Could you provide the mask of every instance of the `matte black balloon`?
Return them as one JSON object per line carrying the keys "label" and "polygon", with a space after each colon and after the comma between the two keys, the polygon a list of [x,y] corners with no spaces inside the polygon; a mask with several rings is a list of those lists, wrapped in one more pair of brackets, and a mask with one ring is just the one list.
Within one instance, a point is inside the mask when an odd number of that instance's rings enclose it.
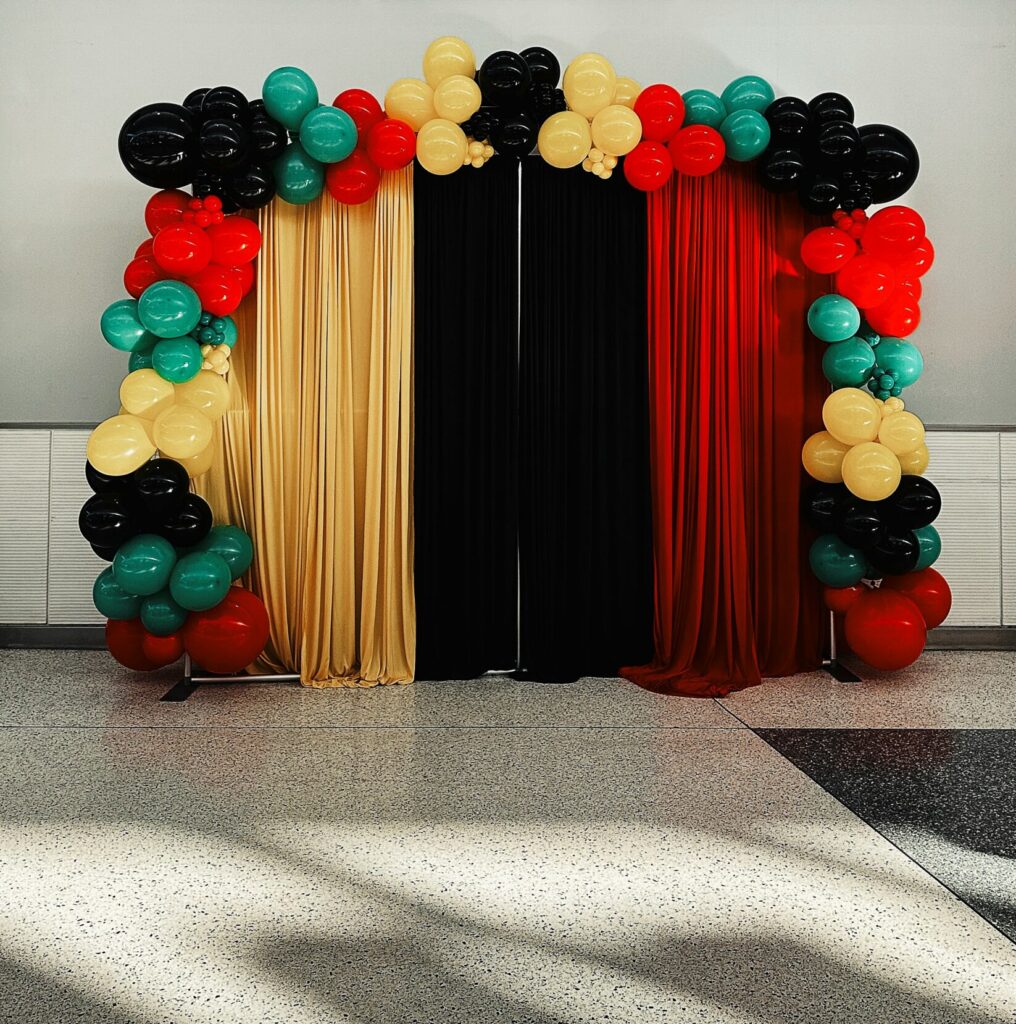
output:
{"label": "matte black balloon", "polygon": [[865,549],[877,544],[885,532],[883,510],[879,503],[865,501],[852,496],[842,503],[838,511],[835,529],[840,538],[850,546]]}
{"label": "matte black balloon", "polygon": [[202,101],[209,90],[208,86],[193,90],[184,100],[183,106],[200,120],[200,114]]}
{"label": "matte black balloon", "polygon": [[100,494],[129,491],[133,482],[133,474],[122,476],[110,476],[99,471],[86,460],[85,467],[85,477],[91,490],[96,494]]}
{"label": "matte black balloon", "polygon": [[136,471],[134,477],[134,489],[145,510],[152,519],[161,520],[170,514],[180,506],[189,492],[190,480],[185,468],[173,459],[160,458],[149,461]]}
{"label": "matte black balloon", "polygon": [[919,172],[919,157],[915,146],[904,133],[889,125],[873,124],[859,128],[862,150],[861,171],[871,185],[874,203],[891,202],[904,194],[913,184]]}
{"label": "matte black balloon", "polygon": [[811,100],[808,105],[813,121],[816,126],[832,121],[845,121],[853,124],[855,113],[851,103],[844,95],[833,92],[826,92],[818,95]]}
{"label": "matte black balloon", "polygon": [[931,524],[937,517],[941,509],[941,496],[936,486],[930,481],[921,476],[903,475],[895,493],[884,501],[886,521],[896,530],[915,530]]}
{"label": "matte black balloon", "polygon": [[222,197],[225,210],[228,204],[231,209],[255,209],[268,205],[275,195],[275,182],[270,168],[260,163],[253,163],[227,179]]}
{"label": "matte black balloon", "polygon": [[769,124],[772,138],[771,148],[803,148],[811,130],[812,124],[811,114],[808,105],[799,97],[785,96],[775,99],[766,109],[764,115]]}
{"label": "matte black balloon", "polygon": [[531,153],[535,144],[537,131],[534,119],[525,112],[511,112],[506,115],[498,129],[491,137],[491,143],[498,154],[509,157],[525,157]]}
{"label": "matte black balloon", "polygon": [[182,502],[167,515],[152,524],[151,530],[169,540],[175,547],[191,547],[205,538],[211,529],[213,520],[211,509],[203,498],[195,494],[186,494]]}
{"label": "matte black balloon", "polygon": [[200,120],[220,119],[231,120],[246,126],[250,119],[249,103],[243,93],[231,86],[217,86],[207,90],[202,100],[200,112]]}
{"label": "matte black balloon", "polygon": [[178,188],[191,182],[194,174],[196,133],[192,115],[181,105],[169,103],[155,103],[141,108],[130,115],[121,128],[118,139],[119,156],[132,177],[151,187],[161,189]]}
{"label": "matte black balloon", "polygon": [[850,493],[844,484],[814,483],[804,489],[801,496],[802,514],[809,526],[821,533],[831,532],[835,529],[840,508],[844,502],[850,497]]}
{"label": "matte black balloon", "polygon": [[252,117],[250,129],[253,147],[252,159],[260,163],[269,164],[280,156],[288,144],[288,134],[285,128],[279,123],[262,111]]}
{"label": "matte black balloon", "polygon": [[252,151],[252,139],[247,129],[235,121],[220,119],[212,119],[204,122],[200,129],[199,140],[199,150],[201,158],[207,168],[213,171],[221,172],[239,168],[250,159]]}
{"label": "matte black balloon", "polygon": [[814,151],[820,165],[831,170],[842,171],[850,168],[858,163],[861,153],[860,136],[856,127],[848,121],[829,121],[816,128],[814,139]]}
{"label": "matte black balloon", "polygon": [[803,178],[798,190],[798,196],[801,205],[806,211],[817,214],[823,214],[830,213],[838,207],[840,200],[840,185],[838,180],[829,174],[814,173]]}
{"label": "matte black balloon", "polygon": [[865,554],[872,568],[878,576],[902,575],[915,569],[920,555],[920,543],[913,531],[885,532],[875,544],[865,549]]}
{"label": "matte black balloon", "polygon": [[509,107],[520,107],[523,103],[531,83],[530,70],[525,60],[517,53],[510,51],[497,51],[484,60],[479,70],[477,77],[484,103]]}
{"label": "matte black balloon", "polygon": [[807,171],[807,164],[801,151],[796,149],[778,148],[767,151],[758,163],[758,172],[761,183],[770,191],[777,193],[785,193],[798,189]]}
{"label": "matte black balloon", "polygon": [[141,512],[135,499],[129,494],[112,492],[103,494],[95,494],[86,501],[79,514],[79,529],[82,535],[90,544],[103,548],[115,548],[142,531],[143,524]]}
{"label": "matte black balloon", "polygon": [[560,64],[555,55],[547,48],[540,46],[532,46],[522,50],[520,55],[525,62],[529,69],[532,83],[545,84],[553,87],[557,85],[560,78]]}

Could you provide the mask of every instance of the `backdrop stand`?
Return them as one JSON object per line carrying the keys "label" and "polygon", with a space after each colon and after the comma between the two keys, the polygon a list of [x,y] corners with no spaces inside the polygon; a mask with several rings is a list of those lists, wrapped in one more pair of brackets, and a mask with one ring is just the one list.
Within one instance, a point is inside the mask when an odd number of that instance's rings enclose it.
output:
{"label": "backdrop stand", "polygon": [[228,675],[194,674],[194,667],[189,655],[184,654],[183,677],[176,683],[160,698],[160,702],[185,702],[199,686],[209,684],[222,684],[268,682],[299,682],[300,677],[297,673],[253,675],[244,674]]}
{"label": "backdrop stand", "polygon": [[858,683],[864,681],[850,669],[837,659],[836,623],[834,613],[829,611],[829,657],[823,659],[822,665],[823,669],[839,682],[846,683]]}

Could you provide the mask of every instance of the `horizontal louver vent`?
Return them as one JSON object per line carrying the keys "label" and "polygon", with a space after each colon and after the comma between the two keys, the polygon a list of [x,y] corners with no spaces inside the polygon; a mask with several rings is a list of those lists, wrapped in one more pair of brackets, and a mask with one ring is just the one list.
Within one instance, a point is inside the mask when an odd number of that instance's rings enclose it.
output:
{"label": "horizontal louver vent", "polygon": [[47,562],[50,467],[50,431],[7,429],[0,431],[0,622],[14,624],[40,624],[46,622]]}
{"label": "horizontal louver vent", "polygon": [[1016,626],[1016,434],[1001,434],[1001,509],[1002,531],[1002,579],[1003,625]]}

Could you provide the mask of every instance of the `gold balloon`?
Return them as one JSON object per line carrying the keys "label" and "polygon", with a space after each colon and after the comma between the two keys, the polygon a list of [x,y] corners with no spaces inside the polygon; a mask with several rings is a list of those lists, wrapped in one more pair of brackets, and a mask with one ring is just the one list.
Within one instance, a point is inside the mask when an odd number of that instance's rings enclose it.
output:
{"label": "gold balloon", "polygon": [[[143,427],[148,438],[152,445],[153,449],[156,448],[154,437],[154,420],[145,416],[135,416]],[[117,415],[132,415],[121,405]]]}
{"label": "gold balloon", "polygon": [[632,108],[642,88],[638,82],[629,77],[622,76],[617,78],[612,103]]}
{"label": "gold balloon", "polygon": [[564,169],[579,165],[585,158],[591,146],[591,135],[589,123],[582,115],[573,111],[566,111],[553,114],[541,125],[538,137],[538,150],[545,161],[556,168]]}
{"label": "gold balloon", "polygon": [[622,156],[630,152],[640,141],[642,130],[641,121],[634,111],[623,105],[613,104],[604,108],[592,119],[591,134],[593,145],[605,155]]}
{"label": "gold balloon", "polygon": [[857,388],[841,388],[831,393],[824,403],[822,413],[823,422],[827,430],[840,441],[848,445],[853,445],[876,440],[882,417],[878,404],[872,396]]}
{"label": "gold balloon", "polygon": [[891,413],[883,418],[878,434],[878,440],[898,456],[905,455],[916,450],[925,443],[925,429],[921,420],[912,413],[904,411]]}
{"label": "gold balloon", "polygon": [[821,431],[809,436],[802,449],[802,462],[807,473],[815,479],[825,483],[838,483],[843,481],[841,466],[849,447],[836,440],[828,431]]}
{"label": "gold balloon", "polygon": [[185,469],[191,478],[199,476],[207,472],[213,464],[215,455],[215,445],[210,444],[196,455],[188,458],[180,458],[176,459]]}
{"label": "gold balloon", "polygon": [[124,476],[137,469],[151,458],[155,451],[155,446],[149,439],[142,421],[134,415],[120,414],[109,418],[101,423],[92,431],[86,446],[86,458],[96,470],[110,476]]}
{"label": "gold balloon", "polygon": [[419,132],[423,125],[436,116],[433,89],[423,80],[411,78],[405,78],[395,81],[385,95],[384,107],[388,117],[404,121],[410,125],[415,132]]}
{"label": "gold balloon", "polygon": [[926,444],[921,444],[918,448],[905,454],[898,456],[903,475],[923,475],[929,463],[929,452]]}
{"label": "gold balloon", "polygon": [[584,53],[575,58],[566,68],[563,78],[563,89],[566,101],[570,109],[590,120],[605,107],[612,103],[617,81],[615,72],[609,61],[598,53]]}
{"label": "gold balloon", "polygon": [[175,397],[178,404],[199,410],[212,420],[216,420],[223,415],[228,408],[230,399],[229,387],[224,378],[213,370],[200,370],[196,376],[187,382],[175,385]]}
{"label": "gold balloon", "polygon": [[864,442],[851,447],[844,457],[842,465],[843,482],[855,496],[868,501],[880,501],[890,496],[897,489],[902,473],[900,462],[896,455],[882,443]]}
{"label": "gold balloon", "polygon": [[155,370],[150,367],[133,371],[124,378],[119,389],[120,402],[128,414],[153,418],[170,405],[174,399],[173,384],[165,379]]}
{"label": "gold balloon", "polygon": [[475,81],[462,75],[452,75],[439,82],[434,91],[434,106],[437,116],[459,124],[470,118],[480,107],[482,100],[480,89]]}
{"label": "gold balloon", "polygon": [[435,89],[441,82],[454,75],[464,76],[472,80],[476,71],[475,55],[469,45],[463,39],[453,36],[442,36],[431,42],[426,49],[423,59],[423,73],[427,83]]}
{"label": "gold balloon", "polygon": [[416,155],[422,167],[429,172],[436,175],[445,175],[450,174],[462,167],[468,151],[468,141],[460,126],[447,119],[435,118],[427,122],[418,133],[416,147]]}
{"label": "gold balloon", "polygon": [[213,424],[200,410],[183,405],[175,404],[159,415],[155,422],[155,441],[162,454],[170,458],[190,458],[202,452],[212,439]]}
{"label": "gold balloon", "polygon": [[890,397],[883,402],[883,416],[887,416],[891,413],[903,411],[905,407],[904,402],[900,397]]}

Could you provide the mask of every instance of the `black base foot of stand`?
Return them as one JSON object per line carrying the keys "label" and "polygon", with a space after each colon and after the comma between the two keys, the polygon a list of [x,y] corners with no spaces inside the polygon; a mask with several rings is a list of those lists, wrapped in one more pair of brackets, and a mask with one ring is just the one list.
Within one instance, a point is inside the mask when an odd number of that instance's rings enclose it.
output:
{"label": "black base foot of stand", "polygon": [[300,675],[295,673],[260,675],[196,675],[189,655],[184,655],[183,677],[176,683],[160,698],[160,702],[186,702],[200,686],[207,684],[245,684],[261,682],[300,682]]}
{"label": "black base foot of stand", "polygon": [[200,684],[196,683],[190,677],[186,677],[178,682],[160,698],[160,702],[181,702],[185,701],[190,697]]}
{"label": "black base foot of stand", "polygon": [[836,660],[831,660],[823,663],[823,669],[839,682],[848,683],[857,683],[862,682],[862,679],[842,663]]}

